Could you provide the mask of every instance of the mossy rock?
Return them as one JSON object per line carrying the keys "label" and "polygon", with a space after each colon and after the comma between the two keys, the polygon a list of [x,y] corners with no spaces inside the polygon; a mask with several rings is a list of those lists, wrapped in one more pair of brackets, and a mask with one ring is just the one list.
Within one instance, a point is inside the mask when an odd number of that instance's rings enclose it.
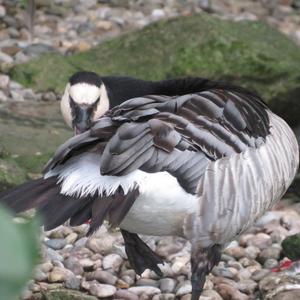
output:
{"label": "mossy rock", "polygon": [[300,234],[296,234],[285,238],[282,242],[282,251],[285,256],[292,260],[299,260],[300,258]]}
{"label": "mossy rock", "polygon": [[21,184],[22,183],[26,180],[27,176],[26,171],[17,164],[16,162],[9,158],[0,158],[0,192],[15,185]]}
{"label": "mossy rock", "polygon": [[[4,189],[11,186],[18,185],[30,177],[41,173],[44,165],[53,154],[57,147],[67,139],[72,136],[72,131],[68,129],[62,119],[59,109],[59,103],[46,103],[34,102],[32,103],[15,103],[0,112],[0,134],[1,138],[0,143],[0,189]],[[1,169],[1,162],[4,167]]]}
{"label": "mossy rock", "polygon": [[61,93],[70,75],[74,72],[80,70],[91,70],[103,75],[126,75],[153,80],[183,76],[199,76],[233,81],[244,86],[255,90],[262,95],[275,111],[284,117],[293,125],[299,123],[300,105],[300,49],[287,37],[276,30],[261,22],[244,21],[238,22],[220,19],[204,13],[199,15],[177,18],[152,24],[144,29],[115,38],[103,43],[91,50],[65,57],[58,54],[48,54],[26,64],[17,66],[10,72],[13,79],[37,90],[52,90]]}
{"label": "mossy rock", "polygon": [[99,298],[92,296],[88,295],[78,291],[72,290],[62,289],[58,289],[60,290],[50,290],[45,292],[44,294],[45,300],[96,300]]}

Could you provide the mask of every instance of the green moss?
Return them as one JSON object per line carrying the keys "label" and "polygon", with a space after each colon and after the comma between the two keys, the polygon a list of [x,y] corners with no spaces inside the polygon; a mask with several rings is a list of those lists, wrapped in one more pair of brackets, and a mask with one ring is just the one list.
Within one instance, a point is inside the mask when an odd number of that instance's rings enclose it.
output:
{"label": "green moss", "polygon": [[300,234],[295,234],[284,239],[282,243],[283,254],[287,257],[292,260],[299,260],[300,258]]}
{"label": "green moss", "polygon": [[60,289],[56,290],[50,290],[45,292],[44,295],[46,300],[97,300],[97,297],[91,296],[78,291],[63,289]]}
{"label": "green moss", "polygon": [[[73,72],[84,69],[94,71],[103,75],[128,75],[151,80],[182,76],[199,76],[232,80],[247,87],[257,90],[274,109],[294,124],[298,122],[300,110],[300,105],[298,99],[300,95],[300,52],[298,47],[285,36],[274,29],[260,22],[235,22],[227,20],[221,20],[206,14],[178,18],[153,24],[141,30],[108,41],[89,51],[65,57],[55,54],[46,55],[24,65],[17,66],[11,74],[15,80],[39,90],[54,90],[61,93],[68,78]],[[292,104],[295,109],[289,110]]]}
{"label": "green moss", "polygon": [[13,159],[9,158],[1,158],[0,161],[0,192],[15,185],[21,184],[22,183],[26,180],[27,176],[25,170],[20,167]]}

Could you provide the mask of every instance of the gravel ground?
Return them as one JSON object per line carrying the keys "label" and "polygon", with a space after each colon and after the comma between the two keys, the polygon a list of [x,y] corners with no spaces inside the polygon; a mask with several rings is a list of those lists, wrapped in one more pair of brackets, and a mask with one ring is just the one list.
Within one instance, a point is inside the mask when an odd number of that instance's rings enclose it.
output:
{"label": "gravel ground", "polygon": [[[152,271],[147,270],[139,277],[130,267],[125,252],[122,237],[119,231],[109,231],[106,226],[89,239],[85,237],[89,224],[73,228],[62,226],[52,231],[44,233],[42,251],[43,262],[37,266],[34,277],[23,294],[23,299],[41,299],[41,293],[49,297],[54,289],[66,288],[74,291],[75,295],[80,291],[100,298],[117,299],[178,299],[187,300],[191,298],[190,267],[190,244],[181,238],[166,237],[162,238],[146,236],[142,238],[164,259],[165,264],[161,266],[164,275],[161,279]],[[234,241],[224,250],[221,261],[207,278],[204,291],[201,300],[215,300],[230,299],[239,300],[262,299],[295,299],[299,292],[300,276],[300,263],[296,262],[289,266],[288,262],[280,269],[280,265],[287,260],[281,254],[281,241],[287,236],[300,232],[300,203],[291,205],[291,200],[286,199],[272,211],[260,219],[257,225]],[[289,293],[290,297],[285,296]]]}
{"label": "gravel ground", "polygon": [[[182,1],[178,0],[158,1],[135,1],[57,0],[53,1],[39,0],[33,38],[28,30],[24,21],[24,11],[15,0],[0,0],[0,106],[8,102],[32,100],[55,101],[60,98],[52,92],[35,93],[13,81],[3,73],[15,64],[22,63],[47,52],[57,52],[68,54],[86,50],[106,39],[124,32],[140,28],[158,20],[196,12],[207,11],[220,17],[232,19],[237,21],[246,19],[253,20],[261,19],[266,21],[288,35],[300,45],[300,1],[285,0],[237,1],[230,0],[216,1]],[[99,298],[118,299],[176,299],[189,300],[191,291],[189,254],[191,246],[185,240],[178,238],[143,237],[145,241],[166,261],[161,267],[164,275],[162,279],[150,271],[145,271],[142,277],[136,275],[128,263],[124,249],[123,241],[119,231],[109,231],[105,226],[88,240],[85,236],[89,225],[74,228],[62,226],[50,232],[43,233],[42,262],[36,269],[34,277],[22,294],[22,299],[53,299],[57,289],[61,288],[63,293],[69,293],[71,299],[95,299]],[[221,261],[207,278],[203,295],[200,300],[293,299],[300,299],[300,264],[296,262],[291,266],[287,263],[288,268],[279,268],[286,260],[281,253],[281,241],[287,236],[300,232],[300,206],[287,199],[266,215],[248,232],[235,241],[225,250]]]}

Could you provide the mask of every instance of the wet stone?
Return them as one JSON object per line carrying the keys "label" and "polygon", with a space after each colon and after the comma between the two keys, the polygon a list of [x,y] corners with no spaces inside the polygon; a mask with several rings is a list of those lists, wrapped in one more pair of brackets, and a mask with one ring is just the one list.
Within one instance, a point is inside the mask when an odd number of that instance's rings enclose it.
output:
{"label": "wet stone", "polygon": [[50,239],[44,242],[45,244],[46,245],[51,248],[55,250],[58,250],[63,248],[67,243],[65,239]]}

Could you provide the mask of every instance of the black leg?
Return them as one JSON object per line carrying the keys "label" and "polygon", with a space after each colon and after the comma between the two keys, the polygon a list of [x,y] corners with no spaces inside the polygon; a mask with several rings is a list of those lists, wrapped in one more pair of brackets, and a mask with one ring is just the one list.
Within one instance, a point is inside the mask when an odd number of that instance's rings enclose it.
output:
{"label": "black leg", "polygon": [[131,233],[125,230],[121,230],[124,239],[125,245],[125,250],[129,261],[132,267],[137,274],[141,275],[145,269],[150,269],[154,271],[158,276],[163,276],[163,275],[160,269],[157,265],[163,263],[162,259],[150,249],[148,245],[141,240],[137,234]]}
{"label": "black leg", "polygon": [[221,255],[221,245],[214,245],[211,247],[205,249],[196,247],[197,246],[192,245],[191,262],[192,278],[191,276],[192,290],[192,300],[198,300],[202,292],[205,283],[206,275],[209,274],[213,267],[220,261]]}

